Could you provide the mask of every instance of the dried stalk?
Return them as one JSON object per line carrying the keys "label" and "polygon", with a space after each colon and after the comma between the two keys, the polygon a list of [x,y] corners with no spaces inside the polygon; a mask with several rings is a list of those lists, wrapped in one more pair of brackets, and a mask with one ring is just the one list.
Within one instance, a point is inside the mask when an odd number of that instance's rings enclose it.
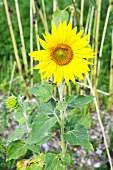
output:
{"label": "dried stalk", "polygon": [[[110,169],[113,170],[112,164],[112,160],[110,155],[107,142],[106,135],[105,134],[103,125],[101,119],[98,105],[96,98],[96,96],[94,99],[94,101],[95,105],[98,119],[101,129],[103,135],[104,143],[106,150],[109,162],[110,166]],[[93,89],[92,85],[88,76],[85,77],[87,78],[91,91],[93,96],[95,96],[95,94],[94,90]]]}
{"label": "dried stalk", "polygon": [[[37,45],[37,49],[40,50],[39,36],[38,31],[38,25],[37,18],[35,18],[34,24],[35,28],[36,40]],[[34,0],[33,1],[33,15],[36,15],[36,9]],[[42,85],[43,83],[43,79],[41,78],[41,83]],[[41,72],[41,76],[42,77],[42,73]]]}
{"label": "dried stalk", "polygon": [[7,19],[10,32],[13,45],[15,57],[16,58],[17,66],[19,71],[20,77],[21,75],[21,79],[23,82],[23,86],[26,87],[26,85],[23,77],[21,65],[20,60],[18,54],[17,46],[15,38],[13,29],[11,20],[10,15],[8,9],[8,5],[7,0],[4,0],[4,4],[6,12]]}
{"label": "dried stalk", "polygon": [[[88,34],[91,34],[91,29],[93,21],[94,9],[93,5],[92,8],[90,5],[89,12],[91,12],[87,15],[91,16],[89,18],[91,19],[89,21]],[[87,80],[85,76],[84,83],[85,84],[87,84]],[[90,36],[88,40],[90,41]],[[93,60],[92,61],[93,63]]]}
{"label": "dried stalk", "polygon": [[23,58],[24,65],[26,76],[28,73],[27,74],[28,70],[28,65],[26,53],[25,43],[24,42],[23,31],[21,22],[20,13],[19,9],[18,0],[15,0],[16,11],[17,15],[18,24],[19,28],[21,41],[22,47],[22,52],[23,56],[22,54]]}
{"label": "dried stalk", "polygon": [[84,5],[84,0],[81,0],[81,8],[80,19],[80,23],[83,28],[83,17]]}
{"label": "dried stalk", "polygon": [[12,82],[14,75],[16,64],[15,60],[13,66],[12,70],[11,77],[9,85],[9,89],[8,96],[10,95],[12,84]]}
{"label": "dried stalk", "polygon": [[[35,28],[36,40],[37,45],[37,49],[40,50],[39,37],[38,31],[38,27],[37,22],[38,24],[37,19],[36,17],[35,20],[35,25],[34,23]],[[34,0],[33,1],[33,15],[36,15],[36,10]]]}
{"label": "dried stalk", "polygon": [[[109,96],[109,93],[102,91],[98,89],[97,88],[97,92],[102,94],[106,96]],[[78,84],[82,86],[86,87],[90,89],[90,86],[80,82],[75,82]]]}
{"label": "dried stalk", "polygon": [[113,112],[113,27],[112,29],[112,47],[111,56],[110,69],[110,76],[109,89],[110,96],[109,97],[109,110],[112,110]]}
{"label": "dried stalk", "polygon": [[[33,5],[32,0],[30,0],[30,51],[33,51],[33,16],[32,5],[32,3]],[[33,59],[31,56],[31,86],[33,86]]]}
{"label": "dried stalk", "polygon": [[[91,8],[90,19],[88,30],[88,34],[91,34],[91,29],[93,21],[94,9],[93,5]],[[90,42],[90,37],[89,40]]]}
{"label": "dried stalk", "polygon": [[90,19],[91,7],[90,5],[87,18],[85,27],[84,31],[85,29],[84,34],[85,35],[86,35],[88,31],[88,27]]}
{"label": "dried stalk", "polygon": [[38,11],[39,14],[41,19],[44,26],[45,31],[46,29],[45,19],[41,9],[40,10],[40,5],[39,5],[37,0],[35,0],[35,1]]}
{"label": "dried stalk", "polygon": [[53,12],[57,11],[58,9],[58,4],[57,0],[53,0]]}
{"label": "dried stalk", "polygon": [[45,26],[45,30],[48,31],[48,26],[47,22],[46,13],[45,7],[44,0],[42,0],[42,3],[43,13]]}
{"label": "dried stalk", "polygon": [[[112,7],[110,3],[109,4],[109,5],[106,17],[104,26],[102,38],[100,47],[99,56],[98,64],[97,77],[99,77],[100,67],[100,58],[102,57],[103,43],[104,45],[105,36],[107,28],[108,21],[111,9],[111,7]],[[98,83],[98,78],[97,80],[97,85]]]}
{"label": "dried stalk", "polygon": [[100,1],[97,0],[96,2],[97,6],[96,17],[95,15],[96,19],[96,28],[95,32],[96,30],[95,35],[95,55],[96,57],[94,59],[94,89],[96,94],[97,81],[98,77],[97,76],[97,63],[98,59],[97,61],[98,57],[97,59],[98,53],[98,46],[99,32],[100,18],[101,6],[101,2],[103,1],[99,0]]}

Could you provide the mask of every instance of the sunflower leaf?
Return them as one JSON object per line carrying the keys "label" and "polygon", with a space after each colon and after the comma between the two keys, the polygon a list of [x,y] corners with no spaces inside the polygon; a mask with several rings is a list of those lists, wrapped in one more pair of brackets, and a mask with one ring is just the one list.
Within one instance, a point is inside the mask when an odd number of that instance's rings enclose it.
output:
{"label": "sunflower leaf", "polygon": [[11,143],[8,147],[7,152],[7,160],[6,158],[7,161],[12,159],[16,159],[26,154],[27,150],[26,146],[23,142],[18,140],[19,141],[15,141]]}
{"label": "sunflower leaf", "polygon": [[79,95],[75,96],[68,96],[66,99],[67,104],[68,102],[68,109],[73,109],[78,107],[79,108],[83,108],[84,107],[94,99],[94,96],[88,96]]}
{"label": "sunflower leaf", "polygon": [[64,138],[66,142],[70,143],[72,145],[78,145],[82,146],[87,149],[92,150],[93,150],[92,144],[90,143],[89,139],[89,135],[87,130],[84,126],[80,124],[76,124],[73,130],[69,131],[68,132],[64,134]]}
{"label": "sunflower leaf", "polygon": [[65,166],[63,165],[59,159],[59,155],[54,154],[50,153],[47,153],[45,157],[45,161],[46,167],[47,170],[65,170]]}
{"label": "sunflower leaf", "polygon": [[39,102],[46,102],[50,100],[52,96],[53,90],[53,89],[52,85],[48,84],[44,84],[46,85],[35,86],[28,88],[33,95],[37,97],[39,97],[37,98],[41,101]]}
{"label": "sunflower leaf", "polygon": [[67,22],[69,18],[69,15],[67,11],[63,10],[58,10],[56,11],[55,11],[52,17],[53,17],[52,21],[52,25],[54,23],[56,26],[57,28],[61,20],[63,23],[66,19]]}
{"label": "sunflower leaf", "polygon": [[53,114],[54,112],[55,106],[56,108],[56,103],[54,99],[52,97],[49,102],[43,103],[40,104],[38,108],[38,112],[41,113],[45,113],[49,115],[49,114]]}
{"label": "sunflower leaf", "polygon": [[46,143],[51,137],[51,135],[48,136],[48,132],[51,128],[52,127],[55,125],[57,120],[56,121],[56,117],[53,117],[51,118],[46,115],[47,114],[41,113],[37,115],[34,120],[33,123],[31,135],[24,141],[25,143],[30,144],[37,143],[42,144],[42,141],[44,144],[44,142]]}
{"label": "sunflower leaf", "polygon": [[25,132],[25,131],[20,128],[22,127],[20,127],[14,131],[9,137],[7,141],[7,142],[11,142],[15,140],[16,139],[21,139]]}
{"label": "sunflower leaf", "polygon": [[67,122],[67,126],[68,126],[71,128],[69,129],[73,129],[76,123],[77,124],[81,124],[87,129],[89,129],[91,124],[90,116],[89,112],[88,114],[83,115],[85,114],[77,114],[70,119],[71,120]]}

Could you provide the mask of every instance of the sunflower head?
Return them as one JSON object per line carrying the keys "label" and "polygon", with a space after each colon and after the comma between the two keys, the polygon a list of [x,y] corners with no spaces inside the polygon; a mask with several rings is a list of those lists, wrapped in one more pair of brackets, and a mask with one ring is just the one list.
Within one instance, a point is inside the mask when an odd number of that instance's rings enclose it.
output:
{"label": "sunflower head", "polygon": [[6,101],[6,107],[9,109],[13,109],[14,110],[18,108],[19,107],[18,100],[16,96],[12,95],[13,96],[8,97]]}
{"label": "sunflower head", "polygon": [[65,80],[68,85],[69,80],[71,80],[74,84],[75,82],[75,77],[77,77],[81,79],[83,79],[83,75],[81,74],[88,74],[89,68],[88,69],[88,64],[93,64],[84,59],[85,58],[92,58],[94,57],[94,53],[90,46],[89,45],[89,40],[88,42],[89,35],[82,37],[83,33],[82,29],[78,34],[77,31],[77,27],[72,28],[72,24],[70,22],[68,25],[66,21],[62,22],[64,23],[60,22],[58,27],[57,29],[54,23],[52,26],[52,30],[51,35],[49,32],[45,32],[45,34],[43,34],[44,40],[40,39],[40,43],[43,48],[43,50],[32,52],[28,54],[35,59],[33,60],[41,60],[40,64],[38,64],[35,68],[35,69],[39,69],[39,72],[43,74],[42,78],[46,78],[49,79],[53,74],[54,78],[54,83],[60,84],[63,78]]}

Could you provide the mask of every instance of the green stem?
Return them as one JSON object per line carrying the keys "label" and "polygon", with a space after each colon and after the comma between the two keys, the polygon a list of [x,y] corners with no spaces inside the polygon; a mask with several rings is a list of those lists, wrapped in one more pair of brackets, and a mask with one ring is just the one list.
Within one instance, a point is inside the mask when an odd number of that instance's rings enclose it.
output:
{"label": "green stem", "polygon": [[21,110],[23,115],[25,119],[25,122],[28,134],[30,134],[31,130],[29,127],[28,122],[28,116],[26,112],[26,108],[23,106],[21,106]]}
{"label": "green stem", "polygon": [[55,112],[54,110],[54,114],[57,119],[58,122],[61,128],[62,125],[56,113]]}
{"label": "green stem", "polygon": [[61,134],[62,146],[61,144],[62,148],[62,153],[66,153],[66,150],[65,143],[63,135],[64,135],[64,112],[62,111],[60,111],[61,117],[61,125],[62,123],[61,130]]}
{"label": "green stem", "polygon": [[[61,143],[62,153],[66,153],[66,148],[64,139],[63,135],[64,137],[64,122],[65,112],[61,110],[60,109],[61,121]],[[63,93],[64,85],[61,83],[59,87],[58,86],[58,90],[61,104],[63,101]]]}

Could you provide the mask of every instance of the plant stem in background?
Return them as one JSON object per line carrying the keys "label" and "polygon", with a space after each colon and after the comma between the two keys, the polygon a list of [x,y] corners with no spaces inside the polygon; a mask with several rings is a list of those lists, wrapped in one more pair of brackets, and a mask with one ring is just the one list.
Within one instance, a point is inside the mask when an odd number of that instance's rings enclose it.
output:
{"label": "plant stem in background", "polygon": [[42,21],[43,24],[46,31],[46,29],[45,22],[43,14],[38,4],[37,3],[38,12]]}
{"label": "plant stem in background", "polygon": [[[33,14],[32,7],[33,5],[32,0],[30,0],[30,50],[32,53],[33,49]],[[31,86],[33,86],[33,58],[31,58]]]}
{"label": "plant stem in background", "polygon": [[[91,9],[90,18],[88,30],[88,34],[91,34],[91,30],[93,21],[94,11],[94,7],[92,5]],[[90,42],[90,38],[89,36],[89,40]]]}
{"label": "plant stem in background", "polygon": [[[37,48],[39,50],[40,50],[39,37],[38,31],[38,27],[37,23],[38,25],[37,21],[37,17],[35,16],[35,21],[34,19],[35,24],[34,22],[35,30],[36,38]],[[36,9],[34,0],[33,1],[33,15],[37,15],[36,14]]]}
{"label": "plant stem in background", "polygon": [[[111,4],[109,4],[109,5],[106,17],[103,31],[101,43],[100,48],[99,55],[98,64],[97,77],[99,77],[100,67],[100,60],[102,56],[103,44],[104,44],[105,36],[107,28],[108,21],[111,9]],[[97,80],[97,85],[98,83],[98,78]]]}
{"label": "plant stem in background", "polygon": [[[113,170],[112,164],[112,160],[109,152],[107,141],[104,129],[101,119],[98,105],[96,98],[96,96],[94,99],[94,102],[97,114],[98,119],[101,129],[103,135],[104,143],[106,150],[109,162],[110,166],[110,170]],[[88,76],[86,76],[88,82],[93,96],[95,96],[95,94],[94,90],[93,89],[92,85]]]}
{"label": "plant stem in background", "polygon": [[53,12],[57,11],[58,9],[58,4],[57,0],[53,0]]}
{"label": "plant stem in background", "polygon": [[16,64],[15,60],[13,65],[11,77],[9,85],[9,89],[8,96],[10,95],[12,84],[12,82],[14,75]]}
{"label": "plant stem in background", "polygon": [[[33,10],[34,22],[33,22],[35,27],[36,41],[37,46],[37,50],[40,50],[39,35],[38,32],[38,24],[36,14],[36,9],[34,0],[32,1],[33,3]],[[42,73],[41,74],[41,84],[43,84]]]}
{"label": "plant stem in background", "polygon": [[[89,8],[88,18],[89,20],[88,24],[89,22],[89,26],[87,26],[88,28],[87,27],[88,34],[91,34],[91,29],[93,21],[94,12],[94,8],[95,7],[91,6]],[[84,84],[87,84],[87,80],[85,76],[84,80]],[[88,40],[90,41],[90,36]],[[91,62],[93,63],[93,58]],[[86,33],[87,33],[87,32],[86,31]]]}
{"label": "plant stem in background", "polygon": [[46,13],[45,7],[44,0],[42,0],[42,5],[44,18],[45,28],[46,31],[48,31],[48,26],[47,22]]}
{"label": "plant stem in background", "polygon": [[10,16],[8,9],[8,5],[7,0],[4,0],[4,2],[6,13],[8,24],[10,32],[13,45],[15,57],[16,59],[17,65],[19,72],[19,73],[21,77],[22,83],[23,81],[23,85],[26,89],[26,85],[23,77],[21,63],[20,64],[20,59],[18,55],[17,45],[16,42],[13,29]]}
{"label": "plant stem in background", "polygon": [[100,19],[101,5],[102,0],[97,1],[99,0],[96,1],[97,9],[95,15],[96,19],[96,23],[95,36],[95,55],[96,57],[94,59],[94,89],[96,94],[97,82],[97,78],[98,80],[97,73],[97,63],[98,59],[97,61],[98,57],[98,44],[99,40],[98,42],[99,38],[99,33]]}
{"label": "plant stem in background", "polygon": [[112,28],[112,47],[111,56],[110,69],[110,76],[109,89],[109,95],[110,93],[109,100],[109,110],[113,111],[113,26]]}
{"label": "plant stem in background", "polygon": [[20,17],[20,13],[19,9],[18,0],[15,0],[16,11],[17,15],[18,23],[20,34],[21,41],[22,47],[22,52],[23,56],[22,54],[23,58],[24,65],[26,76],[28,75],[28,65],[26,53],[25,43],[24,42],[23,31]]}
{"label": "plant stem in background", "polygon": [[72,0],[73,5],[75,10],[75,15],[78,23],[80,27],[80,29],[83,29],[81,23],[80,22],[80,18],[78,13],[76,9],[75,2],[75,0]]}
{"label": "plant stem in background", "polygon": [[[104,94],[105,96],[109,96],[109,93],[102,91],[98,89],[97,88],[97,92],[101,94]],[[90,89],[90,86],[80,82],[75,82],[78,84],[82,86],[86,87]]]}
{"label": "plant stem in background", "polygon": [[[73,23],[74,17],[74,15],[75,11],[73,6],[71,6],[70,9],[71,12],[70,17],[70,22]],[[76,25],[76,24],[75,23],[75,25]]]}
{"label": "plant stem in background", "polygon": [[80,19],[80,23],[83,28],[83,17],[84,5],[84,0],[81,0],[81,8]]}
{"label": "plant stem in background", "polygon": [[85,30],[84,34],[86,35],[88,31],[88,27],[90,19],[91,7],[90,5],[89,8],[89,9],[86,22],[85,29],[83,30]]}

